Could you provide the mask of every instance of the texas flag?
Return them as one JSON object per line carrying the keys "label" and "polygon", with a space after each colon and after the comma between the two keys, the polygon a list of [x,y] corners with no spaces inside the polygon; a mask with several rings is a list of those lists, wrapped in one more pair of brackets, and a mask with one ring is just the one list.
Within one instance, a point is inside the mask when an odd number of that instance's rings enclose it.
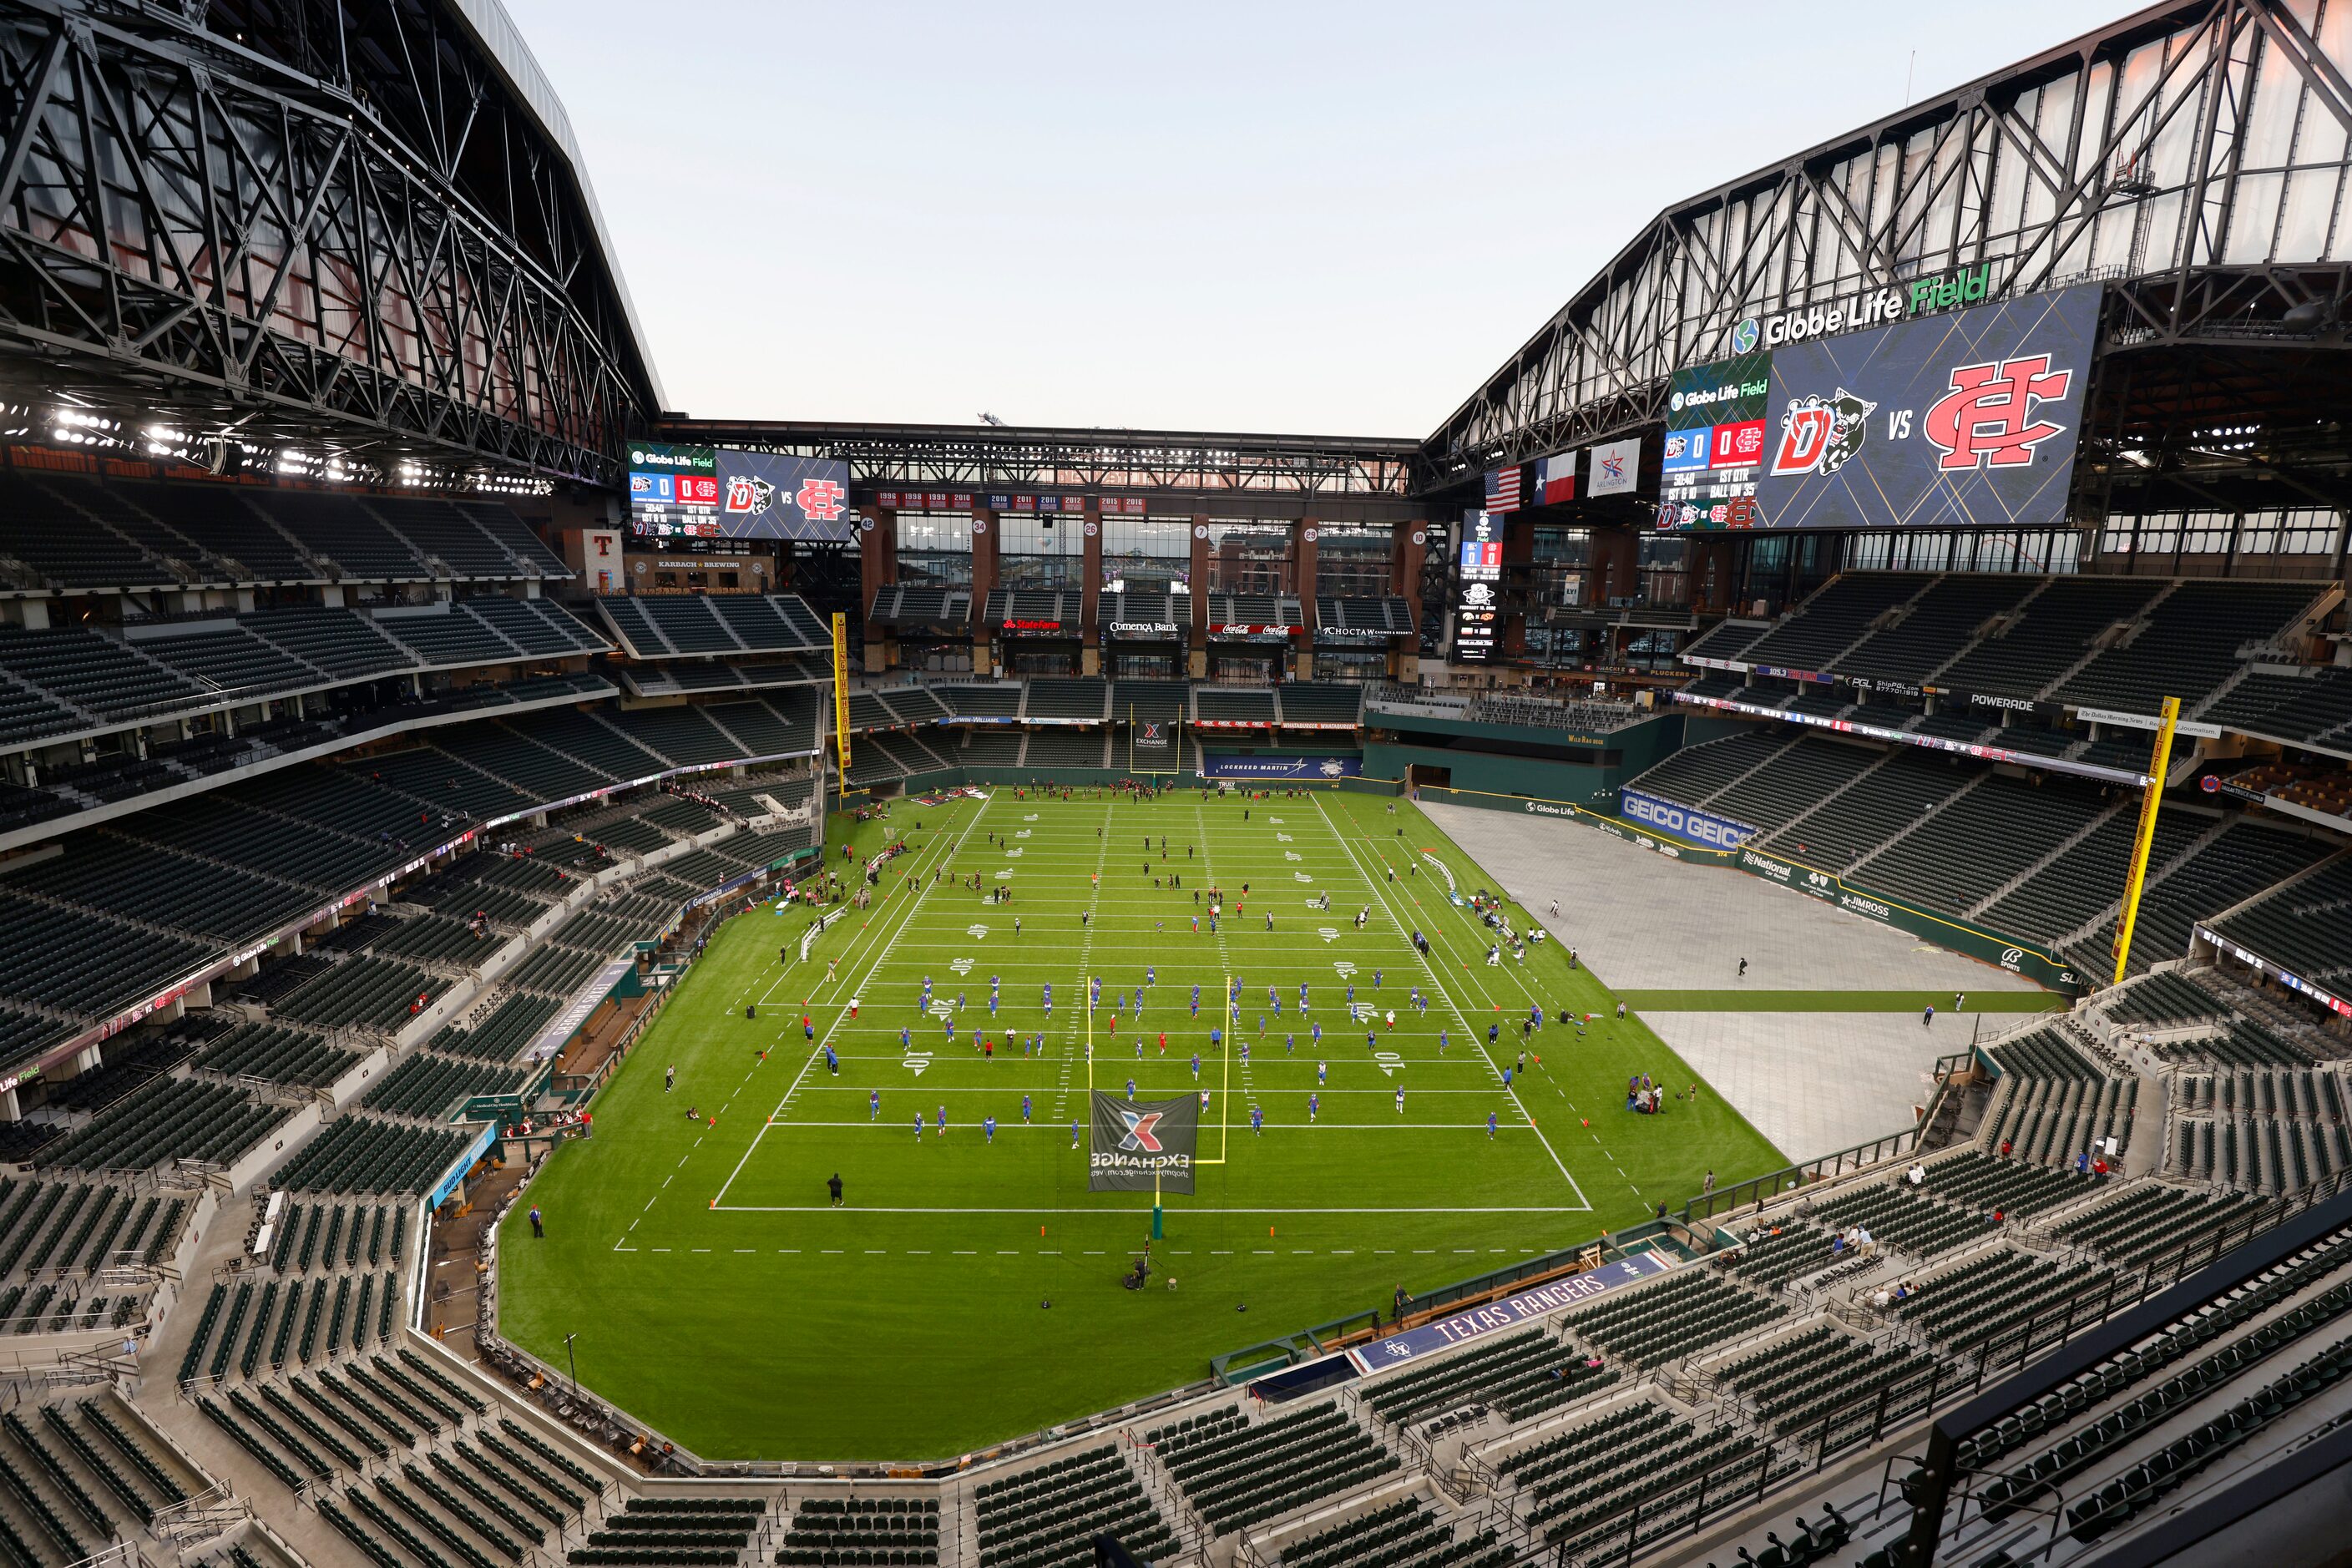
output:
{"label": "texas flag", "polygon": [[1485,509],[1489,514],[1514,511],[1522,508],[1524,470],[1518,464],[1488,472],[1484,476]]}
{"label": "texas flag", "polygon": [[1540,458],[1536,467],[1537,497],[1540,504],[1550,505],[1575,500],[1579,453],[1571,450]]}

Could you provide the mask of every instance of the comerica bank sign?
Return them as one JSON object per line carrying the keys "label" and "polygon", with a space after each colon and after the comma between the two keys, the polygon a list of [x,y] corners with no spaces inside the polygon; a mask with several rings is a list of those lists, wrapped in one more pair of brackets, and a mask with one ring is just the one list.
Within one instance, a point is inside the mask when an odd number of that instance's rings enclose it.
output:
{"label": "comerica bank sign", "polygon": [[1982,302],[1989,299],[1996,263],[1987,262],[1950,275],[1914,280],[1904,286],[1862,290],[1843,299],[1762,317],[1748,317],[1738,321],[1731,330],[1729,349],[1736,355],[1814,338],[1885,324],[1926,313]]}

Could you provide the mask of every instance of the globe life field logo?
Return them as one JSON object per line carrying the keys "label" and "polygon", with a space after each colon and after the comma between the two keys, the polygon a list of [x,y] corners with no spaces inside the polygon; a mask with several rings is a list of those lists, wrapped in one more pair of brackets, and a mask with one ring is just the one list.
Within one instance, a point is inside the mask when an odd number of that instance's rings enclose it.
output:
{"label": "globe life field logo", "polygon": [[1890,323],[1906,318],[1989,301],[1996,263],[1988,261],[1951,275],[1912,280],[1902,287],[1867,289],[1828,304],[1794,309],[1767,317],[1746,316],[1731,327],[1729,351],[1744,355],[1760,347],[1771,348],[1813,337]]}

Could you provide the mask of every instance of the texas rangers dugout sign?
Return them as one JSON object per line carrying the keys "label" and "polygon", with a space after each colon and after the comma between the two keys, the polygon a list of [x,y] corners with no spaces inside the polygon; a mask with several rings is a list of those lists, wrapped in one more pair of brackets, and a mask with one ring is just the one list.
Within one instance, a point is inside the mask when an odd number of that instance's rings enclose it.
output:
{"label": "texas rangers dugout sign", "polygon": [[1672,1270],[1675,1262],[1655,1253],[1643,1253],[1438,1321],[1346,1350],[1345,1354],[1365,1373],[1377,1373],[1494,1332],[1520,1326],[1609,1292]]}
{"label": "texas rangers dugout sign", "polygon": [[1199,1121],[1199,1099],[1192,1095],[1163,1100],[1130,1101],[1097,1089],[1091,1094],[1092,1126],[1088,1186],[1090,1191],[1135,1191],[1192,1194],[1193,1171]]}

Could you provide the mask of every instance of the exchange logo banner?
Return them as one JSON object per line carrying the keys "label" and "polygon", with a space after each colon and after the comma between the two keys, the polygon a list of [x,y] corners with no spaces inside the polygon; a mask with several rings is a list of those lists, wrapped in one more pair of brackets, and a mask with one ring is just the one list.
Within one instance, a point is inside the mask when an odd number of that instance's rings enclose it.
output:
{"label": "exchange logo banner", "polygon": [[1130,1101],[1097,1089],[1091,1094],[1092,1126],[1088,1185],[1090,1191],[1144,1191],[1192,1194],[1201,1101],[1196,1095],[1150,1101]]}

